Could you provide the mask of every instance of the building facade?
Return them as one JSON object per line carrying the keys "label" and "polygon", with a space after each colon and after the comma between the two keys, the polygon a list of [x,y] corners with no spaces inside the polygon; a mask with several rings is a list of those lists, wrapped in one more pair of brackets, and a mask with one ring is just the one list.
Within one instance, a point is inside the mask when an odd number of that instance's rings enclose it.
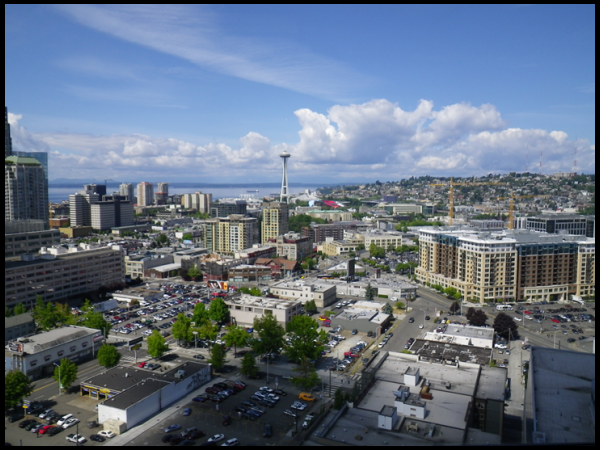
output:
{"label": "building facade", "polygon": [[257,219],[246,217],[242,215],[231,215],[226,218],[220,218],[208,220],[201,222],[203,245],[210,252],[232,254],[251,247],[255,242]]}
{"label": "building facade", "polygon": [[302,303],[298,301],[259,297],[255,297],[244,293],[240,297],[232,300],[224,300],[229,309],[230,315],[236,324],[253,326],[255,318],[259,318],[265,315],[271,315],[276,318],[278,322],[285,327],[288,322],[295,316],[301,314],[302,307]]}
{"label": "building facade", "polygon": [[81,226],[92,226],[91,209],[91,204],[100,201],[100,195],[91,190],[83,190],[75,194],[69,195],[70,215],[70,226],[74,227]]}
{"label": "building facade", "polygon": [[134,224],[134,217],[133,204],[124,197],[119,195],[114,195],[110,196],[104,196],[104,201],[95,202],[90,205],[91,221],[91,226],[97,230],[107,230],[115,227],[130,226]]}
{"label": "building facade", "polygon": [[312,243],[309,238],[305,237],[298,233],[293,232],[289,232],[285,234],[269,240],[268,242],[275,245],[277,255],[293,261],[300,261],[311,253],[313,249]]}
{"label": "building facade", "polygon": [[287,281],[283,281],[271,286],[269,292],[279,298],[288,299],[292,299],[300,302],[303,304],[310,300],[314,300],[317,307],[321,308],[335,303],[336,299],[336,285],[318,283],[300,282],[296,283]]}
{"label": "building facade", "polygon": [[134,186],[130,183],[122,183],[119,187],[119,195],[123,196],[124,197],[133,204],[134,202],[135,204],[135,199]]}
{"label": "building facade", "polygon": [[247,202],[244,200],[236,200],[235,202],[219,203],[213,203],[210,207],[210,217],[215,218],[227,217],[234,214],[237,215],[246,215],[247,211]]}
{"label": "building facade", "polygon": [[590,216],[566,214],[543,214],[543,215],[526,218],[525,227],[527,229],[540,232],[555,234],[567,234],[591,237],[595,237],[595,216]]}
{"label": "building facade", "polygon": [[5,317],[5,346],[10,341],[34,334],[36,329],[33,317],[29,312],[10,317]]}
{"label": "building facade", "polygon": [[8,115],[7,108],[5,105],[5,158],[12,156],[12,141],[10,133],[10,126],[8,120]]}
{"label": "building facade", "polygon": [[518,230],[493,233],[449,228],[444,230],[436,229],[421,229],[419,235],[420,261],[415,273],[420,282],[458,289],[464,298],[472,298],[481,302],[490,301],[556,300],[567,299],[569,295],[588,296],[595,295],[595,240],[581,236],[542,234],[530,231]]}
{"label": "building facade", "polygon": [[326,220],[329,222],[352,221],[352,213],[347,211],[323,210],[315,210],[304,212],[311,217]]}
{"label": "building facade", "polygon": [[5,259],[5,305],[11,307],[21,302],[26,307],[34,306],[38,294],[45,302],[52,301],[60,301],[74,296],[91,292],[101,287],[124,282],[125,271],[123,250],[118,246],[95,248],[90,246],[67,248],[61,247],[42,249],[39,256],[34,257],[20,258],[16,257]]}
{"label": "building facade", "polygon": [[38,252],[43,247],[51,247],[60,243],[60,231],[55,229],[45,230],[44,223],[40,220],[34,221],[15,221],[5,222],[5,258],[13,257],[23,254],[29,254]]}
{"label": "building facade", "polygon": [[197,192],[190,194],[183,194],[181,197],[181,203],[184,208],[196,210],[197,212],[204,213],[210,213],[210,210],[212,202],[212,194],[204,194],[198,190]]}
{"label": "building facade", "polygon": [[14,156],[9,156],[5,158],[5,220],[15,220],[38,219],[44,221],[47,227],[49,215],[48,186],[45,174],[42,165],[37,160],[28,157]]}
{"label": "building facade", "polygon": [[263,203],[262,212],[261,243],[266,244],[272,239],[289,232],[289,211],[287,203],[279,202],[271,202],[269,203]]}

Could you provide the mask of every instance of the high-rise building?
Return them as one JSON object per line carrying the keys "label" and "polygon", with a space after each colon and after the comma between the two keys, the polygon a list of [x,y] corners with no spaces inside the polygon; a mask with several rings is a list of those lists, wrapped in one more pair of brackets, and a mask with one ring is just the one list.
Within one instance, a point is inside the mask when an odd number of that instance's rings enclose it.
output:
{"label": "high-rise building", "polygon": [[159,182],[157,186],[157,192],[154,193],[154,203],[157,205],[163,205],[167,203],[168,195],[168,183],[160,182]]}
{"label": "high-rise building", "polygon": [[289,215],[288,204],[283,202],[272,202],[268,203],[263,203],[262,210],[261,242],[261,243],[265,244],[269,242],[269,239],[273,239],[288,232],[289,230]]}
{"label": "high-rise building", "polygon": [[127,197],[127,200],[133,204],[135,201],[135,197],[134,188],[132,184],[130,183],[121,183],[119,187],[119,195],[126,197]]}
{"label": "high-rise building", "polygon": [[161,182],[159,182],[157,186],[157,193],[164,193],[167,197],[168,195],[168,187],[169,183]]}
{"label": "high-rise building", "polygon": [[5,158],[12,155],[12,142],[10,132],[10,126],[8,122],[8,115],[7,108],[5,105]]}
{"label": "high-rise building", "polygon": [[44,221],[47,227],[49,214],[48,191],[48,185],[43,168],[39,161],[32,158],[17,156],[9,156],[5,158],[5,220],[39,219]]}
{"label": "high-rise building", "polygon": [[94,229],[101,230],[107,230],[116,227],[120,227],[129,226],[134,224],[134,217],[133,204],[126,200],[126,196],[114,195],[106,195],[103,201],[94,202],[90,205],[91,217],[91,225]]}
{"label": "high-rise building", "polygon": [[35,159],[40,162],[44,170],[45,178],[48,182],[48,152],[38,152],[16,151],[13,150],[13,155],[18,156],[30,157]]}
{"label": "high-rise building", "polygon": [[99,195],[99,200],[103,200],[104,197],[107,193],[107,186],[102,184],[85,184],[82,188],[86,191],[91,191]]}
{"label": "high-rise building", "polygon": [[153,185],[148,182],[142,182],[137,185],[137,206],[150,206],[153,204],[154,196],[153,191]]}
{"label": "high-rise building", "polygon": [[203,244],[208,250],[212,252],[232,254],[238,251],[251,247],[255,242],[257,219],[245,217],[242,215],[230,215],[230,217],[213,219],[202,222],[203,238]]}
{"label": "high-rise building", "polygon": [[522,230],[491,232],[451,228],[445,229],[424,229],[419,230],[419,266],[414,273],[421,282],[430,284],[456,288],[464,298],[480,301],[564,300],[571,294],[583,297],[595,295],[595,240],[582,236],[549,234]]}
{"label": "high-rise building", "polygon": [[100,201],[100,195],[91,190],[83,190],[69,196],[70,216],[70,223],[71,227],[82,226],[92,226],[91,211],[91,205],[96,202]]}
{"label": "high-rise building", "polygon": [[247,202],[244,200],[236,200],[235,202],[225,203],[220,203],[222,202],[212,204],[210,210],[210,216],[213,218],[226,217],[232,214],[242,215],[246,215],[247,209]]}

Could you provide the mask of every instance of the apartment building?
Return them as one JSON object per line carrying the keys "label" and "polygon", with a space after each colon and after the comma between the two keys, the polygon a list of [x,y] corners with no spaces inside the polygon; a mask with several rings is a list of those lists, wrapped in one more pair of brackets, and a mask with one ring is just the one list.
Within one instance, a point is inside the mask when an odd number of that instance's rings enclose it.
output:
{"label": "apartment building", "polygon": [[298,233],[293,232],[289,232],[285,234],[268,240],[268,242],[276,246],[276,254],[289,260],[298,261],[302,259],[311,253],[313,248],[312,243],[309,238],[305,237]]}
{"label": "apartment building", "polygon": [[153,185],[148,182],[142,182],[137,185],[137,206],[152,206],[154,199],[154,194]]}
{"label": "apartment building", "polygon": [[374,244],[378,247],[386,249],[391,246],[395,248],[399,247],[404,244],[412,245],[413,244],[412,240],[404,238],[404,233],[393,231],[386,231],[375,229],[357,236],[358,238],[362,238],[366,249],[369,249],[371,244]]}
{"label": "apartment building", "polygon": [[233,254],[247,248],[251,247],[254,243],[255,237],[257,233],[257,219],[246,217],[242,215],[231,215],[228,217],[208,220],[201,222],[203,234],[203,246],[207,248],[209,252]]}
{"label": "apartment building", "polygon": [[5,305],[11,307],[19,303],[29,307],[33,305],[38,295],[45,301],[63,301],[74,296],[91,292],[102,286],[123,282],[125,274],[123,249],[119,246],[97,247],[91,245],[81,244],[80,246],[67,249],[63,247],[43,248],[38,256],[24,255],[5,259]]}
{"label": "apartment building", "polygon": [[322,219],[326,220],[329,222],[352,221],[352,213],[347,211],[323,210],[313,210],[311,211],[307,211],[303,214],[309,215],[310,217]]}
{"label": "apartment building", "polygon": [[126,200],[130,201],[132,204],[136,202],[135,201],[134,186],[130,183],[123,183],[119,185],[119,195],[126,197]]}
{"label": "apartment building", "polygon": [[5,221],[5,258],[11,257],[23,254],[35,253],[43,247],[51,247],[60,243],[60,231],[55,229],[46,230],[44,222],[40,220],[30,220],[26,221]]}
{"label": "apartment building", "polygon": [[261,240],[261,244],[267,244],[269,239],[273,239],[288,232],[289,230],[289,213],[288,204],[283,202],[264,202],[262,209],[262,217]]}
{"label": "apartment building", "polygon": [[502,231],[494,233],[448,227],[443,229],[421,229],[419,233],[420,261],[415,273],[420,282],[447,287],[454,287],[460,291],[464,298],[472,298],[481,301],[538,300],[554,300],[565,299],[570,294],[586,296],[595,294],[595,240],[581,236],[544,234],[523,230]]}
{"label": "apartment building", "polygon": [[345,255],[351,252],[356,252],[360,245],[364,245],[364,240],[359,238],[352,239],[332,240],[331,238],[327,238],[326,242],[319,246],[318,245],[318,249],[328,256],[336,256]]}
{"label": "apartment building", "polygon": [[198,212],[203,213],[209,213],[211,208],[212,200],[212,194],[204,194],[198,190],[197,192],[189,194],[183,194],[181,197],[181,204],[187,209],[192,209]]}
{"label": "apartment building", "polygon": [[104,201],[93,202],[90,205],[91,227],[97,230],[108,230],[114,227],[129,226],[134,224],[133,204],[124,197],[119,195],[114,195],[110,196],[104,196]]}
{"label": "apartment building", "polygon": [[343,221],[341,222],[337,222],[330,224],[313,224],[309,227],[302,228],[302,235],[309,238],[314,243],[321,243],[326,241],[326,239],[330,237],[334,240],[340,240],[344,239],[345,233],[347,231],[354,231],[358,232],[373,228],[373,224],[360,221]]}
{"label": "apartment building", "polygon": [[87,226],[91,226],[92,221],[91,216],[91,204],[100,201],[100,195],[91,190],[83,190],[69,196],[70,214],[70,227]]}
{"label": "apartment building", "polygon": [[310,300],[314,300],[317,307],[322,308],[334,304],[337,298],[336,291],[336,286],[331,284],[325,283],[314,282],[306,280],[297,282],[283,281],[271,286],[270,293],[280,298],[297,300],[303,304]]}

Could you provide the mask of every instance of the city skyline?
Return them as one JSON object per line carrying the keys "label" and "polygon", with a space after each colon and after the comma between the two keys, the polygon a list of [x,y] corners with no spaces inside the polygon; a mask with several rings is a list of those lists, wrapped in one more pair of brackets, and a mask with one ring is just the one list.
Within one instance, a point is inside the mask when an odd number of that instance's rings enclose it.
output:
{"label": "city skyline", "polygon": [[35,6],[5,5],[5,98],[15,151],[49,151],[49,180],[65,178],[170,181],[277,183],[281,178],[281,152],[291,154],[288,169],[290,184],[301,182],[325,184],[396,180],[414,175],[467,176],[518,171],[538,172],[541,158],[543,174],[574,170],[595,173],[595,6],[367,6],[349,7],[327,6]]}

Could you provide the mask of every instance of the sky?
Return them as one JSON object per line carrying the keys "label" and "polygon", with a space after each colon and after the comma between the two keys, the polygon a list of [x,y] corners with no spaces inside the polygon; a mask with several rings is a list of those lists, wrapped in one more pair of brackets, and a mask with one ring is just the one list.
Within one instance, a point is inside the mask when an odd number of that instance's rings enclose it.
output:
{"label": "sky", "polygon": [[547,174],[575,169],[580,172],[595,174],[595,5],[417,5],[316,6],[230,5],[5,5],[5,98],[15,150],[49,152],[49,180],[76,179],[132,181],[263,182],[281,181],[281,151],[289,151],[288,181],[326,184],[394,181],[413,176],[472,176],[528,170]]}

